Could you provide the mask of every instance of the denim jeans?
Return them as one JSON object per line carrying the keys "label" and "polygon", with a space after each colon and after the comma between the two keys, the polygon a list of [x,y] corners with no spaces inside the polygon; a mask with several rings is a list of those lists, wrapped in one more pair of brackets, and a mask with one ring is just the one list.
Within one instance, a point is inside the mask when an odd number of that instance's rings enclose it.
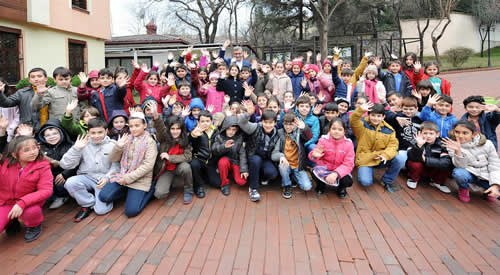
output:
{"label": "denim jeans", "polygon": [[456,181],[460,188],[464,188],[468,190],[469,184],[474,184],[481,187],[487,190],[490,186],[489,181],[481,179],[474,175],[470,173],[470,172],[463,168],[454,168],[453,173],[452,171],[452,176]]}
{"label": "denim jeans", "polygon": [[392,184],[399,173],[401,168],[405,165],[405,158],[402,154],[398,154],[396,157],[389,161],[384,165],[382,161],[378,166],[362,166],[358,168],[358,180],[360,184],[364,186],[370,186],[373,182],[373,168],[383,168],[388,167],[382,179],[383,184]]}
{"label": "denim jeans", "polygon": [[312,186],[311,182],[307,173],[305,170],[299,170],[298,168],[292,169],[290,166],[284,167],[281,164],[279,167],[280,174],[282,178],[282,187],[291,186],[291,175],[302,190],[307,191],[311,190]]}
{"label": "denim jeans", "polygon": [[249,175],[248,180],[249,185],[251,189],[258,189],[260,181],[267,181],[275,178],[278,176],[278,172],[273,162],[269,159],[263,159],[260,155],[254,154],[248,158]]}
{"label": "denim jeans", "polygon": [[[76,200],[79,206],[84,207],[93,207],[95,213],[99,215],[103,215],[111,211],[113,207],[113,203],[112,201],[108,203],[104,202],[99,199],[99,195],[102,189],[97,188],[97,184],[96,180],[91,177],[87,175],[79,175],[68,178],[65,183],[64,187],[68,190],[69,194]],[[91,192],[88,191],[93,191],[93,195]]]}
{"label": "denim jeans", "polygon": [[126,187],[115,182],[111,182],[106,184],[99,194],[99,198],[101,201],[109,203],[119,199],[126,196],[125,209],[125,215],[128,217],[134,217],[138,215],[144,208],[149,200],[150,200],[154,193],[154,182],[151,186],[150,190],[147,192],[144,191]]}

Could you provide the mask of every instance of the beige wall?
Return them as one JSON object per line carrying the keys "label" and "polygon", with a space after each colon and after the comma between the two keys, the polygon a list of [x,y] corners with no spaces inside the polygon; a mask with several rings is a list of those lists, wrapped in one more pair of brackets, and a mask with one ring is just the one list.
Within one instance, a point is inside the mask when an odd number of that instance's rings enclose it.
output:
{"label": "beige wall", "polygon": [[[440,41],[439,39],[438,46],[441,53],[442,53],[451,48],[458,47],[465,47],[473,49],[476,53],[480,51],[480,39],[477,20],[473,16],[457,13],[453,13],[451,16],[451,22]],[[418,33],[416,20],[401,20],[401,26],[403,31],[402,34],[403,38],[418,38]],[[424,38],[424,56],[430,56],[435,55],[432,46],[431,33],[434,27],[438,24],[439,20],[431,20],[429,27],[426,32]],[[500,45],[500,41],[495,41],[500,38],[500,25],[491,33],[492,47]],[[407,51],[419,52],[419,43],[407,44]],[[421,26],[424,26],[425,22],[421,22]],[[485,50],[487,46],[485,42]]]}
{"label": "beige wall", "polygon": [[3,26],[22,30],[24,57],[24,72],[21,73],[23,77],[27,76],[27,71],[34,67],[41,67],[47,70],[48,74],[51,75],[53,70],[59,66],[69,66],[68,55],[68,39],[72,39],[86,41],[87,45],[88,66],[88,70],[104,68],[105,63],[104,52],[104,40],[51,29],[42,26],[31,24],[20,24],[0,19],[0,26]]}

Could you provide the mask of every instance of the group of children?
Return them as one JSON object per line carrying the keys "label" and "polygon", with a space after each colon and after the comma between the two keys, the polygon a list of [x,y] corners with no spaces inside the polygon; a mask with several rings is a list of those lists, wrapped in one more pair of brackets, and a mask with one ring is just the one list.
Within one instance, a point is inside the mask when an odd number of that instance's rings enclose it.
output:
{"label": "group of children", "polygon": [[[166,64],[155,63],[151,69],[133,62],[134,70],[130,76],[125,68],[118,67],[114,73],[107,69],[79,74],[81,86],[71,87],[71,71],[61,66],[52,73],[57,86],[46,87],[47,73],[41,67],[29,71],[30,86],[13,93],[0,78],[0,143],[2,154],[0,175],[4,180],[0,187],[0,230],[12,235],[20,230],[19,218],[26,225],[25,241],[33,241],[40,235],[44,203],[51,209],[59,208],[71,197],[82,207],[73,220],[78,223],[94,212],[101,216],[112,210],[114,201],[125,197],[125,216],[137,216],[152,197],[159,199],[167,197],[173,183],[183,183],[185,204],[191,203],[194,195],[203,199],[207,185],[221,190],[224,195],[230,195],[230,182],[242,186],[248,183],[250,201],[260,201],[259,188],[280,178],[283,198],[292,198],[292,185],[308,192],[314,185],[318,194],[324,193],[327,186],[334,186],[340,199],[347,196],[347,188],[353,185],[353,168],[357,166],[357,181],[363,186],[374,184],[373,168],[388,168],[380,181],[389,193],[397,190],[396,178],[406,166],[408,173],[407,186],[413,189],[423,181],[446,193],[451,193],[445,182],[451,175],[459,185],[459,200],[470,201],[469,187],[481,186],[489,199],[496,200],[500,195],[500,163],[497,152],[496,128],[500,120],[499,106],[485,104],[482,96],[471,96],[463,101],[467,113],[459,120],[451,113],[453,101],[450,95],[450,83],[439,76],[439,66],[433,61],[422,67],[411,52],[400,61],[394,59],[387,62],[388,71],[381,70],[382,60],[367,53],[354,72],[350,62],[341,60],[337,54],[311,65],[309,52],[305,67],[302,58],[284,62],[276,61],[272,63],[245,60],[242,48],[234,47],[233,58],[224,59],[229,41],[215,54],[202,49],[199,61],[190,47],[175,62],[172,55]],[[134,102],[133,89],[137,91],[141,104]]]}

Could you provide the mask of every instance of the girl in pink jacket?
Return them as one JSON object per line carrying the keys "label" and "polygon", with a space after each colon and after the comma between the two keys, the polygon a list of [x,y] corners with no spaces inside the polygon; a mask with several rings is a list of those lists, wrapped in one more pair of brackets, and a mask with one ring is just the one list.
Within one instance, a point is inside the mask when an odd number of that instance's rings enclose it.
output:
{"label": "girl in pink jacket", "polygon": [[170,90],[170,88],[168,85],[162,86],[160,83],[160,76],[157,71],[149,70],[146,64],[142,64],[142,69],[136,79],[134,83],[134,87],[139,92],[141,104],[146,97],[151,96],[158,102],[157,107],[159,112],[161,113],[163,109],[162,98],[166,96]]}
{"label": "girl in pink jacket", "polygon": [[220,75],[216,72],[212,72],[209,76],[209,83],[205,84],[200,90],[200,94],[202,95],[206,95],[206,106],[208,109],[208,106],[212,105],[213,109],[212,113],[222,112],[224,102],[224,93],[225,92],[216,90],[216,85]]}
{"label": "girl in pink jacket", "polygon": [[337,193],[340,198],[345,198],[347,194],[346,188],[352,186],[353,181],[351,174],[354,167],[355,156],[354,147],[352,141],[345,137],[347,132],[347,126],[341,118],[335,117],[330,121],[328,134],[321,137],[316,146],[309,154],[309,159],[317,164],[313,169],[313,174],[317,182],[316,192],[321,195],[325,190],[326,185],[337,187]]}
{"label": "girl in pink jacket", "polygon": [[323,63],[322,66],[322,70],[319,74],[318,78],[319,82],[320,94],[324,95],[326,97],[325,98],[324,102],[327,103],[332,101],[335,90],[335,86],[332,79],[332,64],[330,60],[326,59]]}
{"label": "girl in pink jacket", "polygon": [[36,240],[41,234],[43,218],[42,210],[42,206],[47,199],[52,195],[53,189],[53,176],[51,172],[51,166],[48,160],[46,160],[36,141],[33,137],[23,136],[12,139],[9,145],[9,153],[3,157],[0,163],[0,177],[3,181],[0,185],[0,233],[5,230],[8,235],[12,235],[18,232],[21,228],[18,220],[22,220],[26,227],[25,238],[26,243]]}

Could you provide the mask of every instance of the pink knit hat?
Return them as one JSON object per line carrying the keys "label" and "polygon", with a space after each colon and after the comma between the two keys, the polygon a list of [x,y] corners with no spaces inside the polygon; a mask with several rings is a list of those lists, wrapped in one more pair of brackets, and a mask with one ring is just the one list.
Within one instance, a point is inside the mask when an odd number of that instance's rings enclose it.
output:
{"label": "pink knit hat", "polygon": [[314,70],[317,74],[320,71],[318,66],[314,64],[308,64],[305,70],[305,71]]}
{"label": "pink knit hat", "polygon": [[292,60],[292,68],[294,65],[298,65],[301,70],[303,66],[303,63],[302,62],[298,60],[294,60],[293,62]]}
{"label": "pink knit hat", "polygon": [[219,73],[215,72],[211,72],[209,75],[209,79],[216,78],[217,80],[220,76]]}
{"label": "pink knit hat", "polygon": [[332,63],[329,59],[325,59],[323,63],[322,64],[323,68],[325,65],[326,64],[332,65]]}

